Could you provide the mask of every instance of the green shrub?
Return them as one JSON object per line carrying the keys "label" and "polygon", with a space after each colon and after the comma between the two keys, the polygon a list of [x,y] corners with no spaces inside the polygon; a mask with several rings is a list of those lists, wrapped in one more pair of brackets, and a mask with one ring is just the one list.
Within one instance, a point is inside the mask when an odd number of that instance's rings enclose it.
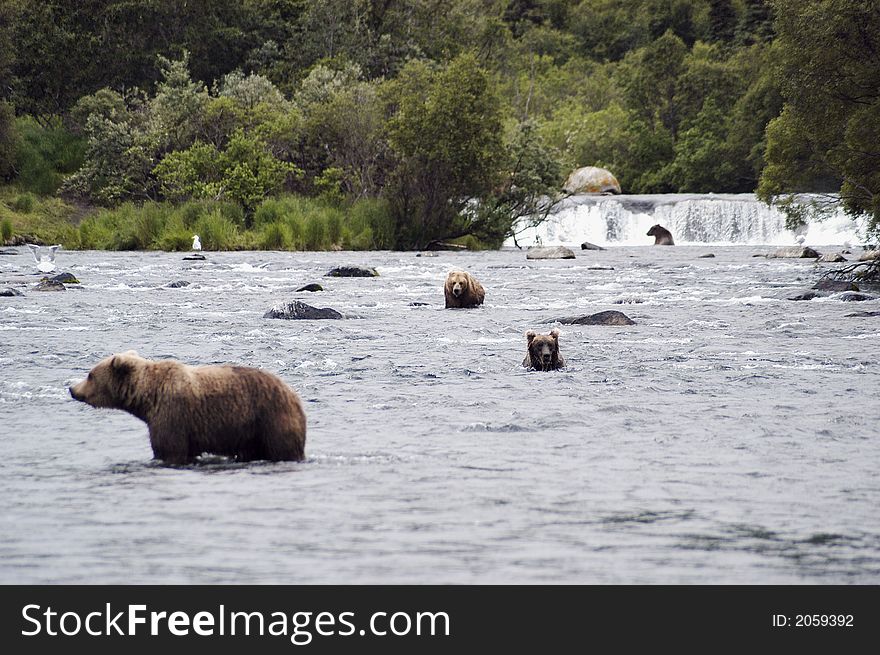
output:
{"label": "green shrub", "polygon": [[318,213],[314,213],[307,217],[305,222],[304,247],[307,250],[321,250],[327,248],[327,223],[325,215]]}
{"label": "green shrub", "polygon": [[11,220],[8,218],[4,218],[0,224],[0,238],[4,243],[8,241],[12,238],[13,234],[13,226]]}
{"label": "green shrub", "polygon": [[380,199],[362,199],[355,202],[350,208],[346,217],[346,225],[353,236],[352,242],[347,245],[353,249],[361,250],[378,249],[390,249],[394,247],[395,239],[394,220],[387,201]]}
{"label": "green shrub", "polygon": [[21,188],[39,195],[51,195],[57,191],[66,174],[72,173],[82,165],[85,152],[85,140],[73,134],[64,128],[59,119],[52,119],[47,126],[42,126],[30,117],[20,117],[14,122],[18,137],[15,155],[15,169],[18,173],[16,181]]}
{"label": "green shrub", "polygon": [[292,242],[291,230],[289,226],[282,221],[267,224],[261,231],[258,241],[259,247],[266,250],[289,250]]}
{"label": "green shrub", "polygon": [[35,198],[31,193],[26,192],[18,195],[11,201],[11,207],[15,212],[29,214],[33,210],[35,203]]}
{"label": "green shrub", "polygon": [[194,233],[199,235],[203,248],[207,250],[231,250],[237,245],[237,226],[225,216],[219,207],[199,219],[194,227]]}
{"label": "green shrub", "polygon": [[166,221],[161,233],[156,241],[153,242],[153,247],[165,251],[187,251],[191,249],[192,243],[193,230],[186,227],[183,213],[179,207]]}

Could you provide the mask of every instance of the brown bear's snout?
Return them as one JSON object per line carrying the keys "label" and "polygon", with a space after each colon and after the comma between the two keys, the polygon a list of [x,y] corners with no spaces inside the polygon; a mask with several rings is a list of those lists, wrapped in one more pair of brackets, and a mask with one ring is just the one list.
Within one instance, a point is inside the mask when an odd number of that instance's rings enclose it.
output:
{"label": "brown bear's snout", "polygon": [[84,401],[84,397],[81,391],[76,388],[81,386],[81,382],[80,384],[73,385],[69,387],[69,391],[72,398],[78,401]]}
{"label": "brown bear's snout", "polygon": [[461,295],[463,289],[461,283],[457,282],[453,285],[452,291],[453,295],[457,297]]}

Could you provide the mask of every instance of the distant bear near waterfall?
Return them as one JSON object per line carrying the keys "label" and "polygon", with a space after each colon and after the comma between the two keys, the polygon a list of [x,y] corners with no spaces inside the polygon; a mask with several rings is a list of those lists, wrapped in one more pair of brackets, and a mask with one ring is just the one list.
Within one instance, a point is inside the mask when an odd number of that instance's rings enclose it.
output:
{"label": "distant bear near waterfall", "polygon": [[647,233],[648,236],[654,236],[655,240],[654,245],[674,245],[673,237],[670,231],[656,223],[655,225],[651,227]]}

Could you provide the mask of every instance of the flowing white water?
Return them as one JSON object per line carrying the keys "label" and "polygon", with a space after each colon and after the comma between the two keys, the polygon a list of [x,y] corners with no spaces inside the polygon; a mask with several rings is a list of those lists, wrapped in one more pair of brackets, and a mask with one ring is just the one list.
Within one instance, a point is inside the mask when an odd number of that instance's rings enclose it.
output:
{"label": "flowing white water", "polygon": [[585,241],[602,246],[650,245],[654,239],[646,234],[651,226],[658,223],[670,230],[677,244],[750,245],[793,245],[799,235],[805,236],[805,245],[824,246],[860,242],[856,223],[841,211],[825,221],[812,223],[796,234],[786,229],[784,216],[780,211],[761,202],[752,194],[656,194],[608,196],[582,195],[572,197],[563,202],[558,211],[537,227],[526,229],[506,242],[506,246],[559,245],[577,246]]}

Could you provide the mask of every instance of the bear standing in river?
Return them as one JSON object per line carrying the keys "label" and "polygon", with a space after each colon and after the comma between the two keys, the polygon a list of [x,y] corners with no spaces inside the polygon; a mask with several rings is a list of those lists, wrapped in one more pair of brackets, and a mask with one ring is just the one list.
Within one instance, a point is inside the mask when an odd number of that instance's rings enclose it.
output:
{"label": "bear standing in river", "polygon": [[303,460],[306,434],[306,420],[298,395],[278,377],[259,369],[236,366],[191,366],[172,360],[153,361],[140,357],[133,350],[103,359],[90,372],[85,380],[70,387],[71,397],[94,407],[122,409],[148,423],[153,456],[169,464],[185,464],[206,452],[232,457],[239,461],[264,460]]}
{"label": "bear standing in river", "polygon": [[655,225],[651,227],[647,233],[648,236],[655,236],[655,241],[654,245],[674,245],[673,237],[670,231],[656,223]]}
{"label": "bear standing in river", "polygon": [[448,275],[444,286],[445,302],[445,308],[471,308],[482,304],[485,296],[484,287],[470,273],[463,271],[451,271]]}
{"label": "bear standing in river", "polygon": [[549,335],[538,335],[533,330],[526,333],[528,348],[527,354],[522,363],[524,367],[542,371],[558,370],[565,367],[565,362],[559,351],[558,338],[560,334],[559,330],[553,329]]}

